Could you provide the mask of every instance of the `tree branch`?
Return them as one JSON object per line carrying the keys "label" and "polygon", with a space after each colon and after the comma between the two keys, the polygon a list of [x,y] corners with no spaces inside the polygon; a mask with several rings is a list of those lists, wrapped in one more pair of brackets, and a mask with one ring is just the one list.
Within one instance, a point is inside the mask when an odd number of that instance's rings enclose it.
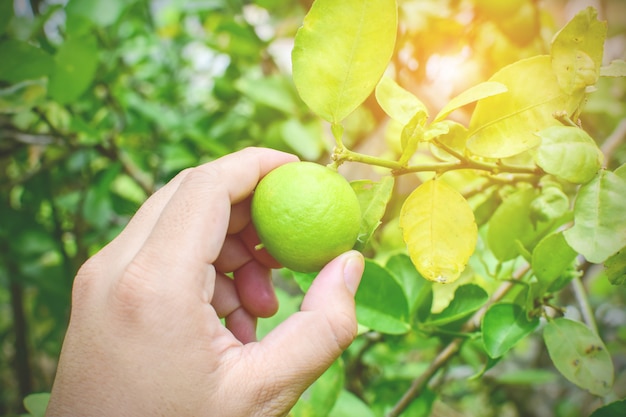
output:
{"label": "tree branch", "polygon": [[604,165],[607,166],[612,156],[617,148],[623,143],[626,136],[626,119],[623,119],[618,125],[613,132],[609,135],[601,146],[601,150],[605,157]]}
{"label": "tree branch", "polygon": [[[398,417],[411,403],[415,399],[420,396],[428,383],[439,370],[449,362],[460,350],[463,344],[467,338],[461,337],[457,337],[444,347],[441,351],[431,363],[424,373],[414,380],[410,387],[386,416],[387,417]],[[488,302],[471,317],[462,327],[462,331],[469,333],[477,330],[480,326],[481,321],[489,307],[500,300],[514,287],[515,283],[523,277],[531,268],[528,264],[514,272],[512,279],[503,283],[494,293]]]}

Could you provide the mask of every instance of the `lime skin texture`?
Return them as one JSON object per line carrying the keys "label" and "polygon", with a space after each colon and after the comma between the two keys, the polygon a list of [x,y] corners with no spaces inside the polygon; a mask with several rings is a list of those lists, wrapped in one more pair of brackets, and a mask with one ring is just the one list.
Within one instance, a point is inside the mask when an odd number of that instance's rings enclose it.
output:
{"label": "lime skin texture", "polygon": [[361,219],[360,205],[355,193],[347,180],[335,170],[313,162],[292,162],[281,166],[268,173],[258,184],[253,195],[251,205],[251,218],[263,247],[283,266],[297,272],[316,272],[337,256],[353,248],[358,237]]}

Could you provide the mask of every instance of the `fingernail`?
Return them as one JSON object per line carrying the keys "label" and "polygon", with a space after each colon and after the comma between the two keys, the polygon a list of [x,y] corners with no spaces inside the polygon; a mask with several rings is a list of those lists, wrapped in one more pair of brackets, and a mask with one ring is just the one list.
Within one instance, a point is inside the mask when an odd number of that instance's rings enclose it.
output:
{"label": "fingernail", "polygon": [[343,271],[344,281],[346,286],[352,295],[355,295],[361,280],[364,268],[364,260],[363,256],[360,252],[356,251],[351,251],[347,253],[347,259],[344,264]]}

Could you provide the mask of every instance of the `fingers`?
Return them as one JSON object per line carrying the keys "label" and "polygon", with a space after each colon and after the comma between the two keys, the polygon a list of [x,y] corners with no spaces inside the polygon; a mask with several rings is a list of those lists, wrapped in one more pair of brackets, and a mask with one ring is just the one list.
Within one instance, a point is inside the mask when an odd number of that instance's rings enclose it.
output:
{"label": "fingers", "polygon": [[[185,281],[185,278],[195,276],[198,266],[209,264],[216,260],[221,250],[231,220],[231,205],[237,205],[249,196],[261,177],[274,168],[287,162],[297,160],[296,156],[272,150],[257,148],[249,148],[187,171],[181,175],[144,209],[133,227],[133,237],[127,239],[124,243],[136,249],[133,261],[139,264],[155,281],[156,286],[162,285],[166,288],[188,288],[196,283]],[[242,228],[241,224],[233,224],[233,229]],[[238,208],[234,211],[239,214],[242,210]]]}
{"label": "fingers", "polygon": [[310,382],[321,375],[353,340],[356,335],[357,327],[355,312],[354,297],[364,269],[364,263],[362,255],[354,250],[340,256],[327,265],[319,274],[306,294],[300,311],[281,324],[257,344],[260,348],[258,354],[263,355],[261,362],[272,367],[271,372],[283,381],[286,389],[304,390]]}

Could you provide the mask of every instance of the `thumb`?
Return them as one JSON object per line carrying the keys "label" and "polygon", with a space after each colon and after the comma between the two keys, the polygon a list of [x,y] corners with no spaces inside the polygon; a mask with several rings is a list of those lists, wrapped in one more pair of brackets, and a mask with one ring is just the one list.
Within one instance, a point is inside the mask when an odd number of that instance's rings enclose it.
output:
{"label": "thumb", "polygon": [[364,258],[358,251],[348,251],[327,264],[314,280],[303,301],[300,312],[293,315],[266,336],[260,343],[263,347],[262,351],[267,365],[272,367],[272,373],[292,390],[303,391],[334,362],[355,338],[357,331],[354,297],[364,271]]}

